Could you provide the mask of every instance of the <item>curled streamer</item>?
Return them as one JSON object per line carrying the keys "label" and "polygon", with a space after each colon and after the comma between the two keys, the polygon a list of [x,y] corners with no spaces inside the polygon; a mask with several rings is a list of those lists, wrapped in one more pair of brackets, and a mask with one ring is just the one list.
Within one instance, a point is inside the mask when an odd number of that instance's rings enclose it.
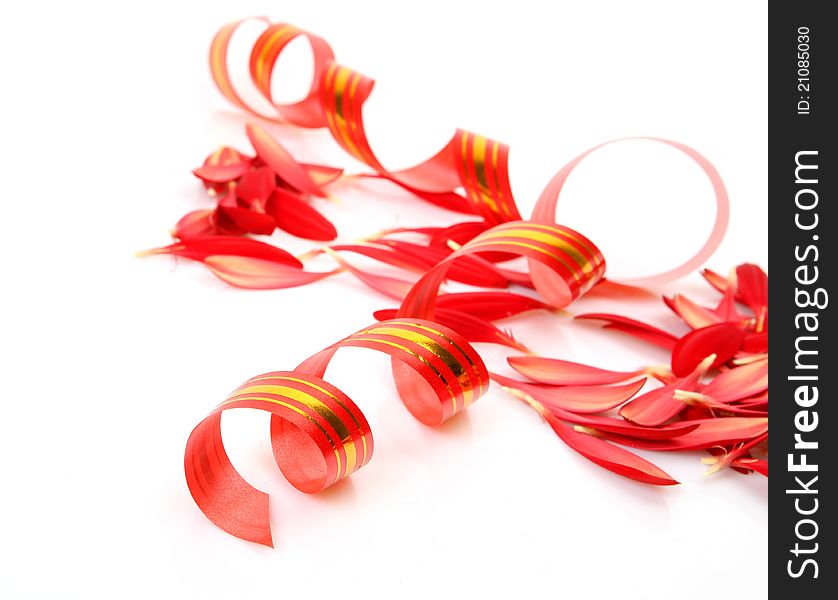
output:
{"label": "curled streamer", "polygon": [[439,324],[418,319],[401,318],[379,322],[357,332],[307,359],[294,370],[272,372],[250,378],[195,427],[188,439],[184,461],[187,483],[194,500],[207,517],[220,528],[237,537],[269,546],[273,545],[270,527],[268,495],[247,483],[232,465],[225,451],[220,428],[222,411],[236,408],[258,409],[271,414],[270,436],[274,457],[282,473],[293,486],[306,493],[317,493],[355,472],[371,459],[374,443],[369,424],[358,406],[340,390],[322,379],[329,363],[339,348],[346,346],[364,347],[383,352],[391,356],[396,387],[405,405],[416,418],[429,425],[439,424],[465,408],[488,390],[489,375],[480,357],[462,336]]}
{"label": "curled streamer", "polygon": [[[218,31],[211,44],[210,57],[211,74],[219,90],[233,104],[259,117],[309,128],[327,127],[336,141],[352,156],[385,177],[427,200],[450,209],[480,216],[490,226],[523,219],[513,199],[508,170],[508,146],[479,134],[458,129],[448,143],[426,162],[397,172],[388,170],[374,153],[368,141],[363,122],[363,106],[373,89],[374,81],[361,73],[336,62],[333,50],[324,39],[289,24],[273,24],[260,17],[267,25],[250,50],[249,75],[257,90],[276,109],[277,115],[262,115],[240,96],[233,85],[228,70],[227,57],[230,40],[243,21],[232,22]],[[689,273],[709,258],[721,242],[727,227],[729,213],[727,192],[719,174],[709,161],[692,148],[678,142],[657,138],[627,138],[650,140],[666,144],[682,152],[696,162],[711,181],[717,206],[714,226],[708,239],[694,255],[682,264],[659,274],[622,281],[636,285],[648,285],[664,283]],[[304,100],[291,104],[280,104],[275,101],[271,92],[274,67],[283,49],[297,37],[306,38],[312,50],[314,69],[310,88]],[[537,202],[531,221],[554,224],[557,203],[567,177],[582,160],[595,150],[620,140],[613,140],[586,150],[563,167],[545,188]],[[551,302],[570,301],[563,287],[555,288],[546,268],[539,261],[530,260],[535,288]]]}
{"label": "curled streamer", "polygon": [[596,246],[588,239],[574,230],[560,225],[516,221],[498,225],[478,235],[427,272],[412,288],[402,303],[399,315],[429,319],[433,319],[438,290],[454,261],[464,255],[486,252],[500,252],[526,257],[530,262],[544,266],[541,271],[529,270],[534,284],[549,292],[543,294],[546,299],[557,306],[564,306],[590,289],[604,277],[606,265],[604,258]]}

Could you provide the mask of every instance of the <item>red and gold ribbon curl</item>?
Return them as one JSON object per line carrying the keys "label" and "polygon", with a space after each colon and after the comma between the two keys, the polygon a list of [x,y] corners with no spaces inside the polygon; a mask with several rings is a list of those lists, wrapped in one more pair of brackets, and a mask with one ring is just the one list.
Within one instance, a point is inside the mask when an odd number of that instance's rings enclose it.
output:
{"label": "red and gold ribbon curl", "polygon": [[322,378],[330,361],[338,349],[345,346],[365,347],[391,355],[395,385],[406,406],[417,419],[428,425],[437,425],[464,409],[488,390],[490,376],[480,357],[465,339],[454,331],[435,323],[418,319],[400,318],[377,323],[343,339],[306,360],[293,371],[278,371],[257,376],[244,383],[195,427],[188,440],[184,460],[187,483],[196,504],[214,524],[237,537],[272,547],[268,495],[247,483],[232,465],[226,453],[221,434],[221,412],[235,408],[256,409],[271,413],[271,444],[276,461],[285,478],[299,490],[308,493],[317,493],[355,472],[371,459],[374,443],[370,427],[362,412],[350,398]]}
{"label": "red and gold ribbon curl", "polygon": [[[268,24],[268,26],[252,46],[249,64],[250,79],[260,92],[276,109],[278,115],[266,116],[248,104],[235,89],[229,75],[227,57],[230,40],[243,21],[233,22],[222,28],[213,39],[210,52],[210,69],[217,87],[231,103],[254,115],[276,121],[288,122],[302,127],[313,128],[328,127],[333,137],[348,153],[380,174],[436,203],[482,216],[490,225],[521,218],[512,196],[508,173],[508,146],[480,135],[461,130],[435,155],[423,163],[401,171],[388,171],[370,147],[363,123],[363,106],[375,83],[359,72],[335,62],[333,50],[322,38],[287,24]],[[311,45],[314,62],[314,73],[309,92],[303,100],[294,104],[279,104],[272,98],[271,87],[274,67],[282,50],[296,37],[304,37]],[[461,186],[466,194],[463,203],[449,197]]]}
{"label": "red and gold ribbon curl", "polygon": [[[537,274],[546,299],[556,306],[563,307],[589,290],[604,277],[606,265],[604,258],[598,248],[588,239],[574,230],[560,225],[516,221],[498,225],[478,235],[427,272],[414,286],[403,301],[398,315],[427,319],[433,319],[438,290],[455,259],[465,255],[486,252],[499,252],[524,257],[533,263],[543,266],[543,270]],[[534,273],[531,266],[530,274],[535,282]]]}

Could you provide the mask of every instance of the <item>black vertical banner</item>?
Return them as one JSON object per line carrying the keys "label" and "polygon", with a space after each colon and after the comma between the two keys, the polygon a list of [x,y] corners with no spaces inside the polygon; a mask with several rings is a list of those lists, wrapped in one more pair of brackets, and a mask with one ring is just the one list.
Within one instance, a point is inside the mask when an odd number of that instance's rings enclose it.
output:
{"label": "black vertical banner", "polygon": [[838,99],[836,95],[838,24],[827,15],[832,3],[786,1],[772,4],[769,19],[769,178],[770,345],[772,350],[769,379],[771,394],[770,450],[774,465],[770,476],[769,575],[772,598],[833,599],[838,589],[834,524],[835,491],[835,450],[838,433],[835,387],[838,371],[833,344],[838,342],[831,302],[838,302],[833,282],[838,263],[835,240],[838,223],[835,216],[838,169],[836,165]]}

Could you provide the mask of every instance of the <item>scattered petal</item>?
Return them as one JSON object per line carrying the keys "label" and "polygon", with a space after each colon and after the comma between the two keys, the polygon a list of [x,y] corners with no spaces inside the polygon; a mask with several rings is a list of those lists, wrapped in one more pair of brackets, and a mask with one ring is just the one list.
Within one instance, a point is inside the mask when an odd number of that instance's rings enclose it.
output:
{"label": "scattered petal", "polygon": [[350,264],[330,248],[326,247],[324,251],[331,255],[340,266],[351,273],[357,278],[371,288],[385,295],[398,300],[402,300],[413,287],[414,282],[383,275],[368,273],[357,268]]}
{"label": "scattered petal", "polygon": [[325,198],[325,194],[309,175],[309,171],[297,162],[293,158],[278,142],[263,129],[257,125],[250,123],[246,126],[246,133],[258,156],[282,180],[286,182],[301,192]]}
{"label": "scattered petal", "polygon": [[675,397],[678,391],[695,391],[701,377],[707,370],[715,358],[711,355],[696,367],[694,371],[687,376],[643,394],[624,405],[619,412],[622,417],[638,425],[649,427],[659,426],[675,416],[686,408],[686,404]]}
{"label": "scattered petal", "polygon": [[264,166],[252,170],[242,176],[236,185],[235,192],[241,206],[260,212],[264,213],[267,201],[276,186],[276,178],[272,170]]}
{"label": "scattered petal", "polygon": [[667,451],[678,451],[702,449],[738,443],[762,435],[768,431],[768,418],[752,417],[727,417],[723,418],[710,418],[682,421],[681,424],[698,424],[696,429],[681,436],[666,440],[649,440],[607,433],[602,434],[605,438],[630,447],[652,450]]}
{"label": "scattered petal", "polygon": [[299,163],[308,174],[311,179],[317,186],[321,188],[338,180],[343,173],[343,169],[329,166]]}
{"label": "scattered petal", "polygon": [[725,288],[723,294],[721,301],[713,311],[718,317],[724,321],[738,324],[743,322],[745,318],[738,310],[736,304],[737,288],[735,271],[732,271]]}
{"label": "scattered petal", "polygon": [[702,390],[703,394],[711,397],[718,402],[728,403],[760,394],[768,390],[768,360],[765,359],[730,369],[718,375]]}
{"label": "scattered petal", "polygon": [[216,276],[233,286],[250,289],[277,289],[301,286],[318,281],[340,271],[338,270],[319,273],[310,272],[281,263],[256,258],[240,256],[212,255],[206,258],[204,262]]}
{"label": "scattered petal", "polygon": [[700,306],[680,294],[675,296],[671,299],[664,297],[665,303],[691,327],[697,329],[722,322],[722,319],[710,310]]}
{"label": "scattered petal", "polygon": [[411,271],[424,273],[428,270],[426,262],[413,256],[397,252],[388,247],[383,247],[376,244],[367,243],[365,244],[338,244],[329,246],[334,251],[346,251],[356,253],[389,265]]}
{"label": "scattered petal", "polygon": [[716,289],[721,292],[724,292],[728,283],[727,279],[721,275],[709,269],[704,269],[702,272],[702,276]]}
{"label": "scattered petal", "polygon": [[216,214],[221,224],[228,220],[245,232],[254,234],[269,235],[275,230],[276,226],[274,218],[270,215],[238,206],[228,206],[218,205]]}
{"label": "scattered petal", "polygon": [[[476,256],[464,256],[455,260],[447,271],[446,278],[473,286],[495,288],[506,288],[510,282],[490,263]],[[450,250],[441,248],[420,245],[398,240],[380,240],[379,243],[386,245],[398,252],[408,255],[425,262],[426,270],[432,268],[452,254]]]}
{"label": "scattered petal", "polygon": [[765,330],[767,326],[768,310],[768,276],[759,266],[747,263],[738,266],[736,270],[739,292],[742,302],[752,310],[757,320],[755,331],[759,333]]}
{"label": "scattered petal", "polygon": [[678,483],[664,471],[650,462],[626,450],[591,435],[579,431],[566,425],[538,403],[530,402],[564,442],[573,449],[591,461],[613,472],[641,482],[656,485],[674,485]]}
{"label": "scattered petal", "polygon": [[672,370],[675,375],[683,377],[691,372],[708,356],[712,354],[717,357],[710,368],[718,367],[732,358],[740,348],[745,335],[740,327],[731,323],[719,323],[694,330],[683,337],[674,346],[672,352]]}
{"label": "scattered petal", "polygon": [[731,464],[732,467],[738,467],[747,469],[759,473],[768,478],[768,460],[752,458],[740,458],[735,460]]}
{"label": "scattered petal", "polygon": [[[491,378],[504,387],[508,391],[514,395],[521,397],[516,391],[528,395],[537,401],[551,409],[555,407],[576,413],[596,413],[606,411],[619,405],[635,395],[642,388],[646,381],[642,379],[629,384],[618,386],[556,386],[533,384],[518,381],[496,374],[490,374]],[[566,416],[562,414],[561,418],[568,420]]]}
{"label": "scattered petal", "polygon": [[196,237],[200,237],[217,233],[217,229],[213,219],[214,209],[203,209],[190,212],[183,216],[175,226],[172,232],[172,236],[181,240]]}
{"label": "scattered petal", "polygon": [[539,309],[553,312],[553,307],[529,296],[507,292],[463,292],[459,293],[442,294],[437,299],[436,307],[465,311],[477,317],[490,321],[497,320],[516,315],[527,311]]}
{"label": "scattered petal", "polygon": [[628,372],[616,372],[569,361],[533,356],[514,356],[507,359],[510,366],[523,375],[537,382],[554,385],[602,385],[623,382],[641,377],[649,372],[645,369]]}
{"label": "scattered petal", "polygon": [[337,231],[332,223],[306,202],[300,199],[293,193],[280,188],[276,188],[268,201],[267,209],[278,227],[293,235],[307,239],[322,241],[331,241],[337,237]]}
{"label": "scattered petal", "polygon": [[279,263],[299,269],[303,267],[302,263],[287,251],[272,245],[254,239],[225,236],[203,236],[183,240],[161,248],[157,248],[140,253],[142,256],[158,254],[168,254],[182,257],[198,261],[202,261],[213,255],[222,255],[255,258]]}
{"label": "scattered petal", "polygon": [[575,316],[576,319],[601,320],[606,322],[605,328],[614,329],[670,350],[675,346],[677,339],[673,334],[658,328],[627,317],[616,315],[600,313],[589,313]]}

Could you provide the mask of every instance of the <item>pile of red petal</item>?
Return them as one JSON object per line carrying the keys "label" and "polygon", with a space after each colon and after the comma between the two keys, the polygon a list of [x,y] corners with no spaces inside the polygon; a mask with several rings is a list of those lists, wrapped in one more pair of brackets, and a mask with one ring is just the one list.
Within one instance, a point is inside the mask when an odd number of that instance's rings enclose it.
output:
{"label": "pile of red petal", "polygon": [[[728,279],[706,269],[703,276],[723,295],[715,308],[702,307],[681,294],[663,300],[691,329],[680,336],[627,317],[609,314],[583,314],[576,318],[605,321],[605,328],[625,333],[672,352],[670,368],[647,367],[627,372],[617,372],[556,359],[533,356],[509,357],[511,367],[536,383],[523,382],[493,374],[493,378],[511,393],[533,405],[565,443],[590,460],[618,474],[650,484],[670,485],[678,482],[654,464],[624,448],[665,451],[706,451],[711,455],[701,461],[711,465],[709,474],[728,467],[741,473],[757,472],[767,476],[768,404],[768,277],[762,269],[752,264],[741,264]],[[659,382],[652,390],[640,393],[647,376]]]}
{"label": "pile of red petal", "polygon": [[270,235],[278,228],[299,237],[312,240],[327,241],[335,239],[337,233],[334,225],[311,205],[311,197],[327,197],[323,187],[340,178],[343,170],[333,167],[299,163],[275,140],[259,127],[251,123],[246,130],[256,155],[250,156],[224,146],[206,158],[202,166],[192,171],[201,180],[210,197],[216,199],[216,208],[189,212],[179,220],[172,233],[176,243],[143,252],[139,255],[167,254],[201,262],[217,276],[231,285],[252,289],[279,289],[309,284],[340,271],[310,272],[304,270],[302,262],[281,248],[246,236],[250,234]]}
{"label": "pile of red petal", "polygon": [[175,228],[174,235],[181,239],[220,234],[232,235],[255,234],[270,235],[277,227],[305,239],[328,241],[335,239],[337,233],[333,225],[308,203],[311,196],[324,197],[323,186],[339,178],[343,170],[331,167],[297,163],[285,149],[262,129],[255,125],[248,125],[247,134],[256,152],[256,156],[248,156],[232,148],[224,147],[207,157],[203,165],[192,172],[202,180],[209,194],[217,199],[217,208],[190,212],[181,219]]}

